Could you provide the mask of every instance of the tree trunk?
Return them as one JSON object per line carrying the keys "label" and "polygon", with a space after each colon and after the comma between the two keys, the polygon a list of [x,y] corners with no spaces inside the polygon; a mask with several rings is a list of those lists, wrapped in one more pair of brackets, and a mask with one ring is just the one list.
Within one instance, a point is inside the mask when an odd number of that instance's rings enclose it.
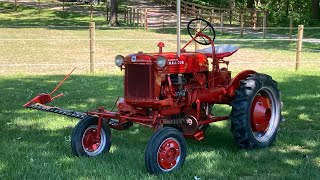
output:
{"label": "tree trunk", "polygon": [[286,16],[290,15],[289,14],[289,12],[290,0],[287,0],[286,3]]}
{"label": "tree trunk", "polygon": [[247,8],[254,8],[255,0],[248,0],[247,3]]}
{"label": "tree trunk", "polygon": [[234,9],[235,7],[235,0],[228,0],[229,7],[230,9]]}
{"label": "tree trunk", "polygon": [[109,5],[110,13],[110,23],[109,21],[110,26],[117,26],[119,25],[118,18],[118,0],[109,0],[108,7]]}
{"label": "tree trunk", "polygon": [[312,19],[320,19],[320,13],[319,0],[312,0]]}

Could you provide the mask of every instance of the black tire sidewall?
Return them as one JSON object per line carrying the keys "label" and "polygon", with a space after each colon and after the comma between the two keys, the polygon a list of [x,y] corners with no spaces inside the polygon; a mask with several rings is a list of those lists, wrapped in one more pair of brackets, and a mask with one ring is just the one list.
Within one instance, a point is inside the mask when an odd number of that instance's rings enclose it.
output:
{"label": "black tire sidewall", "polygon": [[[146,167],[149,173],[153,174],[168,173],[177,169],[181,168],[185,160],[187,152],[186,142],[183,136],[177,129],[170,127],[164,127],[159,130],[153,134],[153,135],[148,142],[145,152],[145,161]],[[179,142],[181,154],[180,155],[180,159],[178,163],[175,167],[175,168],[169,171],[163,171],[160,167],[158,163],[158,150],[161,144],[168,138],[173,138]]]}
{"label": "black tire sidewall", "polygon": [[[237,91],[239,90],[238,94],[235,95],[240,97],[235,97],[235,102],[231,102],[233,107],[230,117],[232,125],[231,126],[231,131],[234,135],[235,140],[237,145],[241,148],[251,149],[254,148],[261,148],[269,146],[274,142],[279,128],[281,112],[280,101],[280,97],[276,82],[272,80],[270,76],[263,74],[257,73],[250,75],[244,80]],[[251,111],[252,103],[257,93],[267,88],[270,93],[274,98],[277,102],[279,100],[275,108],[280,111],[276,118],[277,124],[275,128],[274,132],[268,140],[264,142],[257,140],[252,131],[251,122]],[[246,103],[242,100],[241,104],[248,103],[245,105],[240,105],[236,103],[237,98],[242,99],[247,99]],[[238,113],[244,113],[243,117],[247,117],[244,119],[236,119],[239,117]],[[249,88],[245,89],[246,83],[252,85],[252,89]],[[235,127],[238,126],[243,126],[241,121],[245,121],[243,127]],[[237,110],[238,106],[246,108]],[[239,133],[240,134],[245,137],[238,137]],[[233,129],[237,129],[236,131]],[[237,121],[237,123],[234,122]]]}
{"label": "black tire sidewall", "polygon": [[[252,103],[255,97],[259,91],[263,88],[268,88],[275,99],[279,99],[279,95],[274,86],[272,82],[268,79],[263,79],[265,80],[260,83],[259,84],[258,82],[259,86],[257,86],[250,96],[250,103],[248,111],[248,116],[249,120],[245,123],[247,123],[248,132],[250,132],[252,133],[248,133],[250,136],[250,140],[251,138],[253,142],[254,141],[256,147],[261,148],[269,146],[274,142],[279,126],[279,122],[275,130],[275,131],[268,141],[264,142],[262,142],[258,141],[252,132],[252,126],[251,123],[252,119],[251,118],[251,111]],[[281,120],[279,119],[276,121],[280,121]],[[276,108],[281,108],[279,107],[278,107]],[[278,117],[280,118],[280,116]],[[280,109],[279,110],[280,112]]]}
{"label": "black tire sidewall", "polygon": [[[98,125],[98,118],[89,116],[80,120],[73,130],[71,138],[71,142],[72,152],[75,156],[91,156],[87,154],[83,148],[82,142],[82,138],[87,128],[93,125]],[[102,129],[100,130],[103,130],[106,136],[106,143],[101,153],[99,154],[102,154],[108,152],[109,152],[111,145],[111,132],[109,127],[107,126],[105,121],[103,119],[102,122]]]}

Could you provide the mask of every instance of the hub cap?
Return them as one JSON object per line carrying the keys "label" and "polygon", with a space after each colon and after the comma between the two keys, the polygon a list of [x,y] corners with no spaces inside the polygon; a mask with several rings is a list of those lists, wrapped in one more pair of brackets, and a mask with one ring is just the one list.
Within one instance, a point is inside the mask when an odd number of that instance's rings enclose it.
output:
{"label": "hub cap", "polygon": [[106,139],[104,130],[101,127],[100,136],[99,138],[96,138],[97,130],[97,126],[95,125],[91,125],[93,126],[88,127],[84,133],[82,139],[82,145],[85,152],[90,156],[94,156],[100,154],[103,150],[106,144]]}
{"label": "hub cap", "polygon": [[271,106],[270,99],[266,97],[259,95],[257,95],[254,99],[251,109],[252,114],[251,115],[251,120],[252,118],[251,124],[252,130],[255,132],[263,132],[267,130],[271,116]]}
{"label": "hub cap", "polygon": [[272,90],[266,87],[265,87],[259,91],[255,97],[252,103],[251,108],[251,112],[250,116],[251,120],[251,128],[254,136],[257,140],[261,142],[265,142],[269,140],[275,132],[278,125],[280,116],[279,117],[280,111],[280,104],[277,100],[276,96]]}
{"label": "hub cap", "polygon": [[169,138],[165,140],[164,140],[162,144],[160,146],[158,150],[158,158],[157,156],[159,167],[164,171],[169,171],[175,168],[178,163],[179,163],[180,159],[181,150],[179,142],[175,139],[173,138]]}

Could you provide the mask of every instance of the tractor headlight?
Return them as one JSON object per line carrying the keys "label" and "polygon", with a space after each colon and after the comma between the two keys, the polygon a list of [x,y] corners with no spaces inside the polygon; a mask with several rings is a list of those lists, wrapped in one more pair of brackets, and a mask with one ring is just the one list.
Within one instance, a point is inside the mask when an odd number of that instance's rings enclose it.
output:
{"label": "tractor headlight", "polygon": [[120,55],[117,55],[115,58],[115,64],[119,67],[121,67],[123,65],[124,61],[124,57]]}
{"label": "tractor headlight", "polygon": [[159,56],[156,61],[157,66],[161,68],[164,68],[166,66],[167,62],[166,58],[162,56]]}

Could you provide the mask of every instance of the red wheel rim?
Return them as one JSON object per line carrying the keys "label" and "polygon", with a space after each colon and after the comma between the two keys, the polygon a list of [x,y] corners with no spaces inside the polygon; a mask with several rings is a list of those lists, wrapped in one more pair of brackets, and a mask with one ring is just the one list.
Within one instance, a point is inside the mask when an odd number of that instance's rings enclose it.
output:
{"label": "red wheel rim", "polygon": [[264,132],[268,129],[270,121],[272,114],[272,110],[270,99],[267,97],[259,95],[256,95],[254,99],[251,108],[251,123],[252,131],[255,132]]}
{"label": "red wheel rim", "polygon": [[84,147],[86,151],[90,152],[94,152],[98,150],[100,146],[101,142],[101,140],[100,138],[96,138],[97,130],[96,128],[90,127],[85,131],[85,132],[83,136],[82,141],[83,147]]}
{"label": "red wheel rim", "polygon": [[180,159],[181,150],[179,142],[176,139],[172,138],[168,138],[161,144],[158,150],[157,159],[158,159],[158,163],[160,167],[163,171],[169,171],[175,168],[178,163],[179,163]]}

